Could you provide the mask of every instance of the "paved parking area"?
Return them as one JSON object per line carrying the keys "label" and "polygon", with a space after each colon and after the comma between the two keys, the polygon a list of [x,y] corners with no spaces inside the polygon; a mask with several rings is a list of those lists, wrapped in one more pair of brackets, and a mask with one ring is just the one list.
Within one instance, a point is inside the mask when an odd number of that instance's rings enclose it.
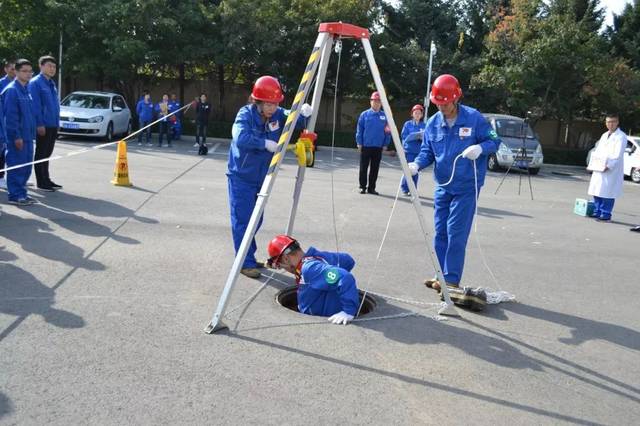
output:
{"label": "paved parking area", "polygon": [[[434,309],[379,296],[373,317],[415,312],[421,315],[336,326],[283,309],[275,303],[275,294],[293,279],[278,272],[246,310],[238,309],[226,321],[232,330],[209,336],[202,331],[210,319],[233,261],[225,172],[228,141],[214,140],[208,157],[198,157],[189,139],[168,148],[128,147],[132,189],[110,185],[116,149],[97,150],[51,164],[52,176],[65,190],[54,193],[33,192],[40,203],[27,208],[10,207],[0,192],[0,424],[406,424],[637,424],[640,414],[639,236],[627,229],[640,222],[640,186],[625,181],[624,195],[616,203],[613,223],[604,224],[572,214],[574,199],[586,196],[589,176],[580,168],[548,166],[533,178],[533,202],[525,175],[518,196],[518,173],[509,176],[496,196],[494,192],[503,174],[490,173],[481,194],[476,232],[470,237],[464,283],[504,290],[515,294],[519,302],[491,306],[483,313],[462,312],[462,317],[437,322]],[[322,148],[319,152],[317,167],[308,171],[295,228],[302,245],[331,250],[338,248],[354,255],[359,286],[381,294],[424,303],[439,302],[435,294],[420,283],[433,273],[412,205],[405,197],[398,200],[379,260],[375,260],[392,208],[400,175],[398,159],[384,156],[378,186],[381,196],[358,194],[356,151]],[[290,156],[279,174],[257,241],[263,253],[269,239],[286,228],[296,169]],[[255,293],[262,282],[241,277],[229,304],[231,308]],[[422,174],[419,185],[422,203],[431,227],[433,182],[429,171]],[[58,154],[88,146],[81,140],[63,140],[56,145]]]}

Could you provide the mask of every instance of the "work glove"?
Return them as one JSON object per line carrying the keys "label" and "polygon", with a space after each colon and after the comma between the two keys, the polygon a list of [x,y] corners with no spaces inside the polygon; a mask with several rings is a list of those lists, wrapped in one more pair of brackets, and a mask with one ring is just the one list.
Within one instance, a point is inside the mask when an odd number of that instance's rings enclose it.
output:
{"label": "work glove", "polygon": [[278,145],[277,142],[273,141],[274,140],[265,139],[265,149],[273,153],[275,153],[277,150]]}
{"label": "work glove", "polygon": [[300,113],[303,117],[307,118],[311,116],[313,112],[313,109],[311,105],[307,103],[304,103],[301,107]]}
{"label": "work glove", "polygon": [[419,171],[419,167],[417,163],[412,162],[408,164],[408,167],[410,171],[412,176],[413,176],[417,175]]}
{"label": "work glove", "polygon": [[336,324],[341,324],[345,325],[350,321],[354,319],[354,316],[346,313],[347,312],[341,311],[328,318],[328,321],[333,323]]}
{"label": "work glove", "polygon": [[462,157],[466,158],[470,160],[475,160],[480,156],[482,152],[482,147],[479,145],[475,144],[466,148],[462,153]]}

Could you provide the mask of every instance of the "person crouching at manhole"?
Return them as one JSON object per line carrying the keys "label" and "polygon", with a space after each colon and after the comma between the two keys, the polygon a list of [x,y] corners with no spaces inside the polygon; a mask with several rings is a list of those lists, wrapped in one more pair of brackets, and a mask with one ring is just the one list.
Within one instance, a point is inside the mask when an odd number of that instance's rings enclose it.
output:
{"label": "person crouching at manhole", "polygon": [[272,239],[268,246],[269,261],[268,266],[275,269],[283,269],[295,275],[298,286],[297,292],[298,310],[303,314],[328,317],[329,321],[335,324],[346,324],[354,318],[358,311],[360,302],[359,294],[354,277],[350,271],[356,265],[354,260],[348,253],[332,252],[324,252],[311,247],[305,252],[297,241],[288,235],[278,235]]}

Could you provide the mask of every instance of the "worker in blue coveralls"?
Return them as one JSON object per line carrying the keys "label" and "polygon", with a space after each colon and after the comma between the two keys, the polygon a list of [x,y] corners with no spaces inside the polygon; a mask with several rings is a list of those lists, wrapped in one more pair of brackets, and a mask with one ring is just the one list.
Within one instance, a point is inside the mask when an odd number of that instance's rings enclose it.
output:
{"label": "worker in blue coveralls", "polygon": [[[15,60],[7,60],[4,64],[5,77],[0,78],[0,94],[9,83],[14,80],[16,75],[15,68]],[[5,168],[5,154],[4,149],[0,149],[0,170]],[[5,189],[7,188],[6,184],[5,173],[0,171],[0,189]]]}
{"label": "worker in blue coveralls", "polygon": [[[380,94],[376,91],[370,95],[370,109],[363,111],[360,115],[357,123],[356,138],[357,147],[360,154],[359,183],[361,194],[370,193],[368,194],[379,195],[376,190],[376,186],[381,158],[383,150],[386,151],[391,140],[390,132],[385,113],[382,109]],[[367,179],[367,170],[368,172],[368,182]]]}
{"label": "worker in blue coveralls", "polygon": [[[181,124],[181,118],[182,113],[177,113],[170,117],[172,137],[172,140],[180,140],[181,138],[182,127]],[[169,105],[169,114],[180,109],[181,105],[177,98],[176,93],[172,93],[170,98]]]}
{"label": "worker in blue coveralls", "polygon": [[[5,116],[5,129],[7,137],[6,166],[10,167],[31,162],[33,158],[34,148],[34,140],[36,136],[36,124],[33,112],[32,98],[27,87],[33,73],[31,63],[25,59],[21,59],[16,62],[16,79],[9,84],[1,94]],[[32,165],[28,165],[7,172],[7,179],[8,199],[9,203],[21,206],[27,206],[35,203],[35,200],[27,195],[27,182],[31,174]]]}
{"label": "worker in blue coveralls", "polygon": [[[411,108],[411,116],[412,118],[404,123],[401,133],[401,137],[407,162],[412,162],[420,152],[424,131],[426,124],[423,119],[424,106],[417,104]],[[410,195],[408,185],[404,176],[403,175],[401,186],[403,194],[407,196]],[[414,183],[417,187],[418,181],[418,174],[413,176]]]}
{"label": "worker in blue coveralls", "polygon": [[[1,100],[0,103],[0,152],[2,155],[3,161],[1,165],[0,163],[0,169],[4,169],[4,154],[6,147],[6,139],[7,139],[5,130],[4,125],[4,111],[3,106]],[[1,212],[1,207],[0,209],[0,214]]]}
{"label": "worker in blue coveralls", "polygon": [[279,235],[272,239],[268,246],[269,260],[269,266],[276,269],[282,268],[295,275],[298,286],[297,293],[298,311],[305,314],[328,317],[329,321],[336,324],[346,324],[354,318],[358,311],[360,303],[359,294],[354,276],[350,272],[355,265],[354,259],[347,253],[320,251],[312,247],[304,251],[296,240],[286,235]]}
{"label": "worker in blue coveralls", "polygon": [[[60,107],[57,88],[53,78],[57,71],[57,62],[53,56],[42,56],[39,60],[40,73],[31,79],[28,85],[29,92],[33,101],[33,108],[36,124],[36,142],[34,160],[36,161],[49,158],[52,154],[54,149],[59,127]],[[62,186],[56,183],[51,179],[49,171],[49,161],[33,164],[38,189],[50,192],[62,189]]]}
{"label": "worker in blue coveralls", "polygon": [[[458,81],[454,76],[445,74],[438,77],[433,83],[430,99],[440,110],[428,120],[425,131],[420,153],[409,166],[412,175],[435,162],[434,177],[437,184],[434,197],[435,249],[447,286],[458,287],[462,278],[467,240],[470,232],[476,206],[476,195],[484,183],[488,155],[497,151],[500,141],[496,133],[481,113],[472,108],[458,103],[463,94]],[[425,286],[439,290],[442,285],[434,278],[425,281]],[[475,185],[475,175],[477,171],[477,189]]]}
{"label": "worker in blue coveralls", "polygon": [[[241,108],[237,114],[232,129],[232,141],[230,146],[227,173],[232,233],[236,255],[239,249],[256,203],[257,197],[267,173],[273,154],[278,148],[278,142],[289,112],[278,106],[285,99],[280,84],[276,78],[269,76],[261,76],[254,84],[249,103]],[[265,266],[257,262],[255,257],[256,243],[254,238],[249,248],[240,272],[251,278],[259,278],[261,274],[258,268]],[[301,116],[296,123],[296,127],[301,127],[304,122],[303,117],[311,116],[312,110],[311,105],[305,104],[301,106]],[[261,224],[261,217],[256,233]]]}
{"label": "worker in blue coveralls", "polygon": [[[150,124],[153,120],[154,110],[154,106],[150,95],[148,91],[144,91],[143,98],[139,100],[136,106],[136,112],[138,117],[139,129],[141,129]],[[142,145],[143,133],[146,137],[146,143],[148,146],[152,146],[151,139],[151,127],[148,128],[138,134],[138,145]]]}

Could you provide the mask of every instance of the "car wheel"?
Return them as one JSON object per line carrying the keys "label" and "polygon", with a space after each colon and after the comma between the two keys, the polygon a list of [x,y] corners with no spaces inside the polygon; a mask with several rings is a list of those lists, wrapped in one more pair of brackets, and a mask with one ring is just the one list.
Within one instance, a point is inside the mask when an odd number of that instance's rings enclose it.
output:
{"label": "car wheel", "polygon": [[634,183],[640,183],[640,168],[632,168],[630,175],[631,179]]}
{"label": "car wheel", "polygon": [[129,120],[127,128],[125,134],[124,132],[124,136],[128,136],[132,131],[132,124],[131,120]]}
{"label": "car wheel", "polygon": [[113,124],[111,121],[108,125],[104,139],[108,142],[114,141],[113,140]]}
{"label": "car wheel", "polygon": [[537,175],[539,173],[540,169],[538,168],[529,168],[529,173],[532,175]]}
{"label": "car wheel", "polygon": [[500,167],[497,158],[494,154],[490,154],[488,160],[488,169],[491,171],[499,171]]}

